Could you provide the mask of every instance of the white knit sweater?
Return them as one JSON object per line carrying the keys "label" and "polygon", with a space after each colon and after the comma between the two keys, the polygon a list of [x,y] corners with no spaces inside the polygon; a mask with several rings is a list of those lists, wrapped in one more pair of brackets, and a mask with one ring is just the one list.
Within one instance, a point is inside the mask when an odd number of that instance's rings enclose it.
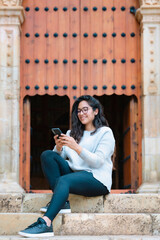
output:
{"label": "white knit sweater", "polygon": [[[79,156],[74,150],[73,150],[66,146],[64,146],[62,151],[61,152],[57,151],[56,146],[54,147],[53,151],[55,151],[59,154],[65,159],[67,159],[68,163],[70,167],[73,171],[79,171],[83,170],[91,172],[95,178],[105,185],[109,191],[111,190],[112,180],[112,165],[111,157],[114,151],[115,141],[112,131],[109,127],[104,126],[98,129],[95,134],[91,135],[91,131],[84,131],[84,133],[81,139],[79,145],[83,148]],[[69,136],[70,134],[70,130],[68,130],[66,134]]]}

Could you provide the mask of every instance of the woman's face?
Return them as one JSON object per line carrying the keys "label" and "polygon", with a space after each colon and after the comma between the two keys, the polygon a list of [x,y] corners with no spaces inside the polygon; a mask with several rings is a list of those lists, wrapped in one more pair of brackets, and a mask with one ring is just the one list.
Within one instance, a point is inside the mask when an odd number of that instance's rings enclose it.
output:
{"label": "woman's face", "polygon": [[94,112],[91,106],[89,105],[87,101],[81,101],[78,106],[78,117],[80,121],[84,126],[85,124],[85,130],[93,130],[94,126],[93,125],[93,121],[95,117],[98,113],[98,109],[97,108]]}

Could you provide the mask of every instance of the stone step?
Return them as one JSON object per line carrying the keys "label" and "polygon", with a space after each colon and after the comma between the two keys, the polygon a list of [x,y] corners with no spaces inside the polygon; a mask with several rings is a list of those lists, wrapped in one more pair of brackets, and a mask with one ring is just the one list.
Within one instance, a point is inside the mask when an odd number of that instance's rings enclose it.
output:
{"label": "stone step", "polygon": [[[71,207],[72,213],[160,213],[160,194],[109,194],[108,196],[94,197],[92,198],[79,196],[71,194],[69,198]],[[5,213],[13,212],[34,213],[38,213],[40,208],[45,205],[50,201],[52,194],[48,193],[35,193],[13,194],[15,193],[10,194],[8,193],[4,194],[0,193],[0,212]]]}
{"label": "stone step", "polygon": [[[58,214],[53,223],[55,235],[99,235],[97,236],[107,235],[158,235],[160,239],[160,214],[146,214],[142,213],[134,214],[118,213],[120,214],[108,213],[73,213],[69,214]],[[0,235],[15,235],[18,231],[22,230],[32,223],[38,219],[41,215],[36,213],[0,213]]]}
{"label": "stone step", "polygon": [[[149,236],[140,235],[142,236],[135,235],[131,236],[127,235],[128,236],[119,235],[121,236],[116,235],[116,236],[111,235],[105,236],[97,236],[90,235],[86,236],[83,236],[83,240],[159,240],[160,238],[159,236]],[[28,238],[31,240],[44,240],[42,239],[49,240],[82,240],[82,236],[53,236],[55,237],[45,238]],[[26,238],[23,238],[19,236],[15,236],[11,235],[13,236],[0,236],[0,240],[26,240]]]}

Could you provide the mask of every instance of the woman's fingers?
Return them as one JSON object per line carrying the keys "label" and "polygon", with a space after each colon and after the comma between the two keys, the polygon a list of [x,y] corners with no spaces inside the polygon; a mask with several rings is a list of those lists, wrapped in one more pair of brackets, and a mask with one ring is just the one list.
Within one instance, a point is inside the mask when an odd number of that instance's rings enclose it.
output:
{"label": "woman's fingers", "polygon": [[61,137],[67,136],[67,135],[62,133],[60,136]]}
{"label": "woman's fingers", "polygon": [[56,145],[58,148],[62,148],[63,144],[61,139],[57,137],[59,136],[57,135],[55,136],[54,137]]}
{"label": "woman's fingers", "polygon": [[61,134],[59,138],[58,139],[58,135],[57,135],[53,138],[55,138],[56,145],[59,146],[67,146],[73,149],[76,147],[74,146],[78,144],[76,142],[73,138],[73,137],[68,136],[64,134]]}

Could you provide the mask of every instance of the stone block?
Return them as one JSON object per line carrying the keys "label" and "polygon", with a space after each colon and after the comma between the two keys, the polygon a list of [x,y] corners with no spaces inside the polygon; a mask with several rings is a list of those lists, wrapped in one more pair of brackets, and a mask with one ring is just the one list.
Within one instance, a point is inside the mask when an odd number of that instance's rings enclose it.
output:
{"label": "stone block", "polygon": [[[152,219],[150,215],[146,214],[104,214],[98,213],[88,214],[86,213],[82,214],[58,214],[53,223],[53,227],[54,229],[55,235],[93,235],[97,236],[106,235],[152,235]],[[36,213],[25,214],[27,213],[0,213],[0,235],[12,235],[17,234],[18,231],[22,230],[37,220],[41,215]]]}
{"label": "stone block", "polygon": [[11,240],[11,237],[7,236],[0,236],[0,240]]}
{"label": "stone block", "polygon": [[42,194],[44,193],[26,193],[28,194],[24,194],[23,204],[22,211],[26,213],[34,212],[32,213],[39,212],[40,210],[40,208],[46,206],[47,203],[51,200],[52,194],[50,193]]}
{"label": "stone block", "polygon": [[[153,193],[155,192],[158,179],[158,176],[160,172],[160,169],[158,169],[158,164],[160,156],[159,158],[158,156],[158,160],[156,155],[145,155],[144,158],[145,164],[145,168],[143,168],[143,173],[145,177],[146,181],[146,183],[151,183],[153,186],[154,187],[150,189],[149,193]],[[141,188],[142,184],[140,187]],[[154,162],[153,160],[154,158]]]}
{"label": "stone block", "polygon": [[63,216],[62,214],[58,214],[54,220],[53,221],[53,226],[54,234],[57,235],[61,235],[62,222]]}
{"label": "stone block", "polygon": [[152,137],[148,137],[144,138],[145,150],[145,155],[160,155],[160,147],[159,149],[160,137],[158,136],[154,138]]}
{"label": "stone block", "polygon": [[[17,233],[21,230],[25,229],[26,227],[30,225],[37,220],[37,218],[42,216],[41,214],[33,213],[0,213],[0,235],[17,235]],[[54,229],[55,234],[60,234],[61,230],[62,222],[62,215],[60,214],[54,219],[53,223]]]}
{"label": "stone block", "polygon": [[62,216],[62,230],[61,234],[64,235],[136,235],[151,235],[152,233],[152,220],[150,215],[146,214],[99,214],[95,213],[93,214],[66,214]]}
{"label": "stone block", "polygon": [[[160,238],[160,214],[154,214],[152,215],[153,227],[153,235],[159,235],[159,240]],[[159,207],[160,209],[160,204]]]}
{"label": "stone block", "polygon": [[6,193],[5,195],[5,193],[1,193],[0,196],[0,211],[1,213],[6,212],[4,213],[13,212],[21,212],[22,196],[22,194],[13,194],[15,193],[10,194]]}
{"label": "stone block", "polygon": [[104,212],[109,213],[160,213],[160,195],[158,194],[111,194],[107,196],[104,202]]}
{"label": "stone block", "polygon": [[35,221],[36,221],[39,216],[40,218],[40,214],[31,214],[13,213],[1,213],[0,216],[0,226],[1,226],[0,230],[0,234],[3,235],[12,235],[17,234],[18,231],[22,230],[31,224]]}
{"label": "stone block", "polygon": [[[144,183],[138,188],[137,192],[143,194],[149,194],[153,196],[154,195],[158,193],[160,193],[160,182],[156,182],[158,183]],[[158,207],[157,205],[157,209],[159,209]]]}
{"label": "stone block", "polygon": [[[0,236],[0,240],[11,240],[11,237],[9,236]],[[14,238],[13,235],[12,238]]]}
{"label": "stone block", "polygon": [[[71,210],[74,214],[75,212],[78,213],[82,212],[85,213],[90,213],[90,212],[94,213],[99,212],[103,212],[104,208],[103,207],[103,197],[94,197],[92,198],[80,196],[72,194],[70,194],[69,198],[71,209]],[[46,204],[51,200],[52,194],[50,193],[44,194],[30,193],[26,193],[28,194],[24,194],[23,204],[22,211],[27,213],[32,212],[39,212],[40,208],[47,205]]]}
{"label": "stone block", "polygon": [[[145,138],[153,138],[160,137],[160,127],[159,129],[160,123],[160,107],[159,109],[160,101],[160,95],[146,95],[148,96],[143,96],[143,101],[144,107],[143,105],[144,111],[143,126],[144,130]],[[157,141],[158,143],[158,138]],[[147,148],[146,150],[148,150]]]}
{"label": "stone block", "polygon": [[102,213],[104,211],[103,202],[103,196],[97,197],[92,197],[94,198],[89,197],[85,197],[76,195],[70,194],[69,199],[72,213]]}
{"label": "stone block", "polygon": [[[22,193],[21,194],[25,192],[23,188],[16,182],[14,182],[11,178],[11,177],[15,178],[15,173],[13,173],[7,172],[6,166],[9,166],[10,168],[11,163],[7,162],[6,164],[2,164],[4,163],[0,161],[0,165],[1,163],[3,168],[1,169],[2,171],[0,174],[0,178],[2,178],[0,184],[0,194],[6,193],[11,194],[11,193],[16,194],[14,193],[18,194]],[[7,179],[3,180],[4,175],[6,175],[11,179]],[[0,145],[0,152],[3,147],[3,146]],[[4,158],[6,157],[7,159],[7,155],[4,154]],[[1,128],[0,131],[1,133]],[[1,141],[0,143],[1,145]]]}

